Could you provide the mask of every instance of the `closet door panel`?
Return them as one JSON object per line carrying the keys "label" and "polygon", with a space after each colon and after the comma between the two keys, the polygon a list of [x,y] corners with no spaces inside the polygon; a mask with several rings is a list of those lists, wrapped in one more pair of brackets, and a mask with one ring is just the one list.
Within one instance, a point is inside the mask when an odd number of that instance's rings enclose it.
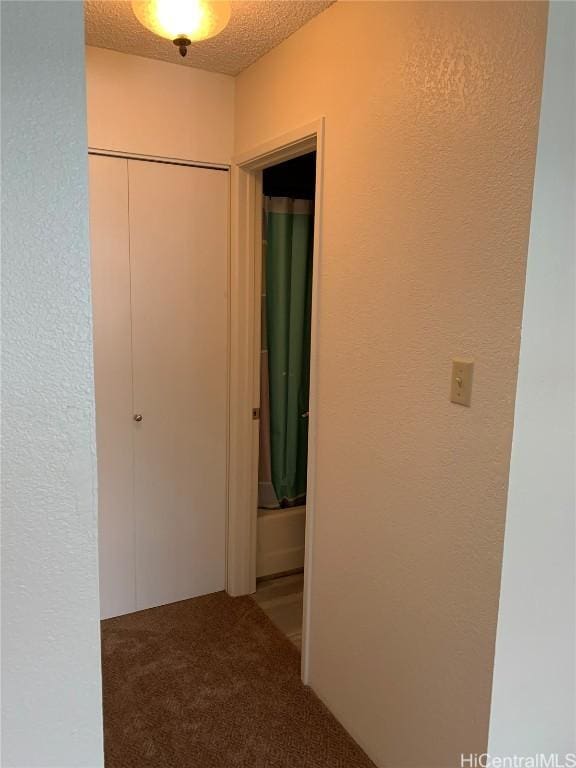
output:
{"label": "closet door panel", "polygon": [[225,535],[227,436],[227,386],[228,174],[220,171],[129,160],[130,218],[133,330],[134,408],[143,421],[134,422],[137,608],[142,609],[224,589],[225,572]]}
{"label": "closet door panel", "polygon": [[129,246],[128,203],[128,173],[126,160],[99,156],[89,156],[90,186],[90,211],[96,410],[99,518],[99,561],[101,617],[107,618],[136,610],[135,586],[134,517],[132,490],[133,479],[132,364],[131,338]]}

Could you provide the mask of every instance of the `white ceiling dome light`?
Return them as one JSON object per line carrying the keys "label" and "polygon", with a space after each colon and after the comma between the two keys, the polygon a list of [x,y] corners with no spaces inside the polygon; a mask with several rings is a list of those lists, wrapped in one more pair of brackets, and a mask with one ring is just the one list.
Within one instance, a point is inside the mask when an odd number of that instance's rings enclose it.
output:
{"label": "white ceiling dome light", "polygon": [[229,0],[132,0],[132,8],[136,17],[141,24],[158,36],[171,40],[179,49],[181,55],[186,56],[188,46],[192,43],[213,37],[223,30],[230,20],[231,9]]}

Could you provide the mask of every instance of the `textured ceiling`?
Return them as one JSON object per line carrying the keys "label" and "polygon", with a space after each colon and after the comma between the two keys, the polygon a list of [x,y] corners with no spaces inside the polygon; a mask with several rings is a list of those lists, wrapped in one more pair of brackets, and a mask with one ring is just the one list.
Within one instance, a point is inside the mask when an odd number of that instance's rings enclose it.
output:
{"label": "textured ceiling", "polygon": [[213,39],[191,44],[186,58],[181,57],[172,42],[156,36],[141,25],[134,16],[128,0],[85,0],[86,44],[174,63],[232,75],[236,75],[289,36],[313,17],[332,4],[333,0],[233,0],[231,19],[228,27]]}

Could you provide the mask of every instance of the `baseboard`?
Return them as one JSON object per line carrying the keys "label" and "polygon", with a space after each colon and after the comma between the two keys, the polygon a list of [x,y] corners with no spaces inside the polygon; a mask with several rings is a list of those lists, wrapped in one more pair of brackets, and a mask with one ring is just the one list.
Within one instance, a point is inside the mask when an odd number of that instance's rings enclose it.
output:
{"label": "baseboard", "polygon": [[259,510],[257,524],[257,578],[301,569],[304,565],[305,524],[306,510],[305,505],[291,508],[275,510]]}

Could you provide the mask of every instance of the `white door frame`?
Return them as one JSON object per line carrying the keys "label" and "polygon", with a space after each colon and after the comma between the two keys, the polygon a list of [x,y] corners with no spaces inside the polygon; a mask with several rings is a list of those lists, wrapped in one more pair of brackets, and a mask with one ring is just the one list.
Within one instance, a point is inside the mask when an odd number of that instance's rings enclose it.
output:
{"label": "white door frame", "polygon": [[230,336],[230,415],[227,562],[227,591],[234,596],[254,593],[256,586],[256,542],[259,430],[259,422],[253,419],[252,408],[259,408],[260,368],[260,306],[262,242],[262,171],[266,168],[316,150],[316,174],[312,298],[309,422],[304,587],[304,604],[302,658],[302,678],[306,684],[308,677],[308,645],[310,625],[310,588],[315,505],[317,410],[317,381],[319,290],[321,267],[321,226],[322,218],[324,117],[315,121],[269,141],[235,158],[232,168],[232,181]]}

